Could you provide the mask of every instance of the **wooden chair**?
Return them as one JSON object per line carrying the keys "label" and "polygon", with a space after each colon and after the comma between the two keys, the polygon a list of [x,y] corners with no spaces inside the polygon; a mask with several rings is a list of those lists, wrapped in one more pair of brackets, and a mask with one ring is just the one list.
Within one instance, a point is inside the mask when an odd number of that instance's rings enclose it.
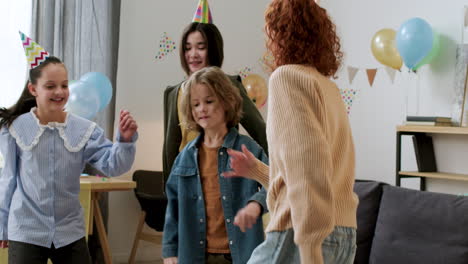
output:
{"label": "wooden chair", "polygon": [[[142,240],[154,243],[161,244],[162,231],[164,224],[165,212],[167,204],[167,199],[164,193],[164,180],[162,172],[160,171],[136,170],[133,175],[133,180],[138,184],[134,191],[142,210],[140,214],[139,220],[131,253],[129,260],[129,264],[134,264],[139,241]],[[143,232],[143,228],[145,223],[150,227],[154,229],[158,232],[156,235]]]}

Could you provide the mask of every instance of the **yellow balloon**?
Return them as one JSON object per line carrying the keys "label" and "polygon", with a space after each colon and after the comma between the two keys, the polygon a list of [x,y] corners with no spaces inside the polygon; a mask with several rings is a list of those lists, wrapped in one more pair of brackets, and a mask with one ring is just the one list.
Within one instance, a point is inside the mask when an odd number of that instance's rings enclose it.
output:
{"label": "yellow balloon", "polygon": [[396,31],[392,29],[385,28],[380,30],[373,36],[371,44],[371,49],[374,56],[379,62],[394,69],[399,70],[402,66],[403,62],[397,49],[396,42]]}
{"label": "yellow balloon", "polygon": [[255,74],[249,74],[247,77],[243,78],[242,83],[244,86],[247,92],[250,99],[254,102],[258,109],[265,105],[267,98],[268,95],[267,86],[265,79],[259,75]]}

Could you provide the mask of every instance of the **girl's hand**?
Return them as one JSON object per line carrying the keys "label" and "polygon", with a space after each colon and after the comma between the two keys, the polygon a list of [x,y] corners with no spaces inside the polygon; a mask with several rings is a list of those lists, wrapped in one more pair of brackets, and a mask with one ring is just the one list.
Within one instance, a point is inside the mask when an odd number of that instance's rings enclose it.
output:
{"label": "girl's hand", "polygon": [[242,152],[231,149],[226,150],[230,156],[230,163],[232,171],[229,171],[222,173],[222,176],[229,178],[232,177],[241,177],[250,178],[249,175],[250,171],[256,167],[256,157],[249,151],[245,145],[242,145]]}
{"label": "girl's hand", "polygon": [[120,133],[121,141],[124,142],[130,142],[138,127],[136,122],[131,115],[129,111],[125,110],[121,110],[120,113],[119,129]]}
{"label": "girl's hand", "polygon": [[8,241],[6,240],[1,240],[0,243],[0,248],[8,248]]}
{"label": "girl's hand", "polygon": [[164,264],[178,264],[178,258],[176,257],[171,257],[169,258],[165,258],[163,261]]}
{"label": "girl's hand", "polygon": [[239,210],[234,219],[234,225],[238,226],[242,232],[245,232],[247,228],[251,229],[256,222],[261,213],[261,206],[256,202],[249,202],[245,207],[240,210]]}

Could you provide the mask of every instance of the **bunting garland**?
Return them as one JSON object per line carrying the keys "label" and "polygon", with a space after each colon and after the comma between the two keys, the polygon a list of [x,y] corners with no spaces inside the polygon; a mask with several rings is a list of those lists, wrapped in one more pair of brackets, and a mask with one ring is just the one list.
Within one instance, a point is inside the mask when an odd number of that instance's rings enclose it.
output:
{"label": "bunting garland", "polygon": [[[389,67],[384,67],[386,68],[366,68],[364,69],[370,86],[372,87],[376,76],[377,72],[382,69],[385,69],[386,72],[392,84],[393,84],[396,76],[397,70],[394,69]],[[357,74],[361,69],[361,68],[351,66],[347,66],[347,72],[348,76],[349,84],[352,84]]]}

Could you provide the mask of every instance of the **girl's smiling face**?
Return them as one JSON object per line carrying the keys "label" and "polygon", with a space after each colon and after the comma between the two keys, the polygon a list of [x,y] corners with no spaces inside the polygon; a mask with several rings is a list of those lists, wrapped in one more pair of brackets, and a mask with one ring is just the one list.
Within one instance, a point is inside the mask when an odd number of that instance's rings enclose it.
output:
{"label": "girl's smiling face", "polygon": [[55,63],[51,63],[43,68],[41,72],[41,76],[37,79],[36,84],[29,83],[28,88],[31,94],[36,97],[37,108],[44,113],[53,113],[63,111],[69,96],[68,81],[68,74],[63,64]]}
{"label": "girl's smiling face", "polygon": [[199,31],[194,31],[188,35],[187,40],[185,44],[185,59],[187,64],[189,68],[190,74],[191,74],[203,68],[208,66],[207,53],[208,55],[207,45],[206,41],[203,36]]}

